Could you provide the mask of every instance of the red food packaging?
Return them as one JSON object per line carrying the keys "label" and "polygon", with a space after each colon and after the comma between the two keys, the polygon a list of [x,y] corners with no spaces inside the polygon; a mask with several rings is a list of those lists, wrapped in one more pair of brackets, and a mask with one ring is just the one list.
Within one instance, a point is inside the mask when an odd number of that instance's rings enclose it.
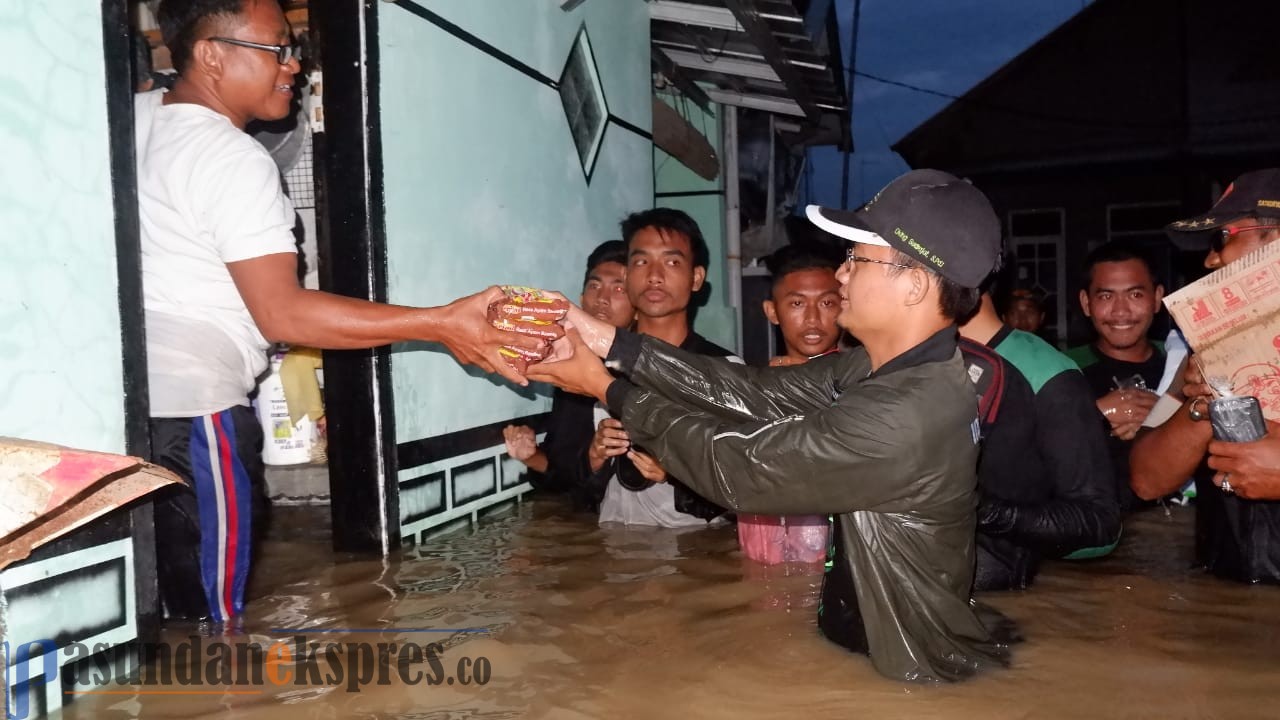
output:
{"label": "red food packaging", "polygon": [[526,374],[529,365],[535,363],[544,359],[545,355],[541,353],[536,352],[514,347],[503,346],[499,349],[499,353],[510,366],[522,375]]}
{"label": "red food packaging", "polygon": [[497,316],[532,322],[541,321],[552,323],[559,321],[566,315],[570,307],[569,301],[554,297],[539,289],[527,287],[506,285],[500,288],[506,295],[505,300],[496,302],[490,308]]}
{"label": "red food packaging", "polygon": [[[562,333],[555,326],[567,313],[570,307],[568,301],[551,296],[543,291],[535,288],[508,285],[500,286],[506,297],[491,304],[488,309],[487,320],[497,329],[536,337],[549,341],[557,339]],[[535,363],[545,358],[551,348],[538,352],[510,346],[502,346],[500,353],[511,367],[523,375],[530,364]]]}
{"label": "red food packaging", "polygon": [[500,314],[495,304],[490,306],[488,314],[488,320],[492,326],[500,330],[519,333],[545,339],[551,341],[557,339],[562,334],[555,327],[556,321],[537,319],[530,316],[518,317]]}

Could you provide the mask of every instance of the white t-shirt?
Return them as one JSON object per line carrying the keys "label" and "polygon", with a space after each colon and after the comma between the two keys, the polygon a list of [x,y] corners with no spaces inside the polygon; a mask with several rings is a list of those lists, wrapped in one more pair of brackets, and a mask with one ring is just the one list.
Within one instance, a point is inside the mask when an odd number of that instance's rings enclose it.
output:
{"label": "white t-shirt", "polygon": [[264,147],[218,112],[195,104],[162,105],[163,90],[135,96],[136,141],[143,285],[151,413],[153,417],[194,417],[219,412],[235,405],[245,405],[259,375],[267,368],[267,342],[255,325],[225,264],[276,253],[296,253],[293,207],[282,191],[278,168]]}
{"label": "white t-shirt", "polygon": [[[675,508],[674,487],[667,482],[655,483],[642,490],[634,491],[623,488],[616,474],[609,480],[600,508],[599,523],[621,523],[627,525],[640,525],[672,528],[707,527],[708,522],[698,517],[680,512]],[[593,423],[597,428],[602,420],[610,416],[606,409],[597,402],[594,410]],[[728,361],[737,364],[744,364],[740,358],[731,355],[726,357]]]}

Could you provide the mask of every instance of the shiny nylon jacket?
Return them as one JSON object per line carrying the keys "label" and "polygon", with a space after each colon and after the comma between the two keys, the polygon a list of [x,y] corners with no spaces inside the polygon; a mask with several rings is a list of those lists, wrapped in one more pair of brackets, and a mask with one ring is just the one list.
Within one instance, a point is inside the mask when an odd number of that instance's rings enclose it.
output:
{"label": "shiny nylon jacket", "polygon": [[655,453],[667,470],[712,502],[743,512],[774,514],[836,514],[833,566],[825,577],[819,623],[825,636],[855,651],[867,652],[878,672],[895,679],[926,682],[961,679],[990,664],[1007,664],[1007,646],[995,640],[970,598],[974,569],[977,446],[976,433],[977,400],[958,351],[955,328],[947,328],[871,373],[868,356],[862,349],[821,358],[798,367],[752,368],[685,353],[660,341],[619,331],[608,361],[630,378],[611,385],[607,397],[634,441]]}

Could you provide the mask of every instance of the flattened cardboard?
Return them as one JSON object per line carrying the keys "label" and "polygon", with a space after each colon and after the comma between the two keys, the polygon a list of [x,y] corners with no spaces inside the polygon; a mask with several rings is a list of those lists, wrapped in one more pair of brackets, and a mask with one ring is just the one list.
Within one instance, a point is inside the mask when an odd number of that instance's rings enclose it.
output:
{"label": "flattened cardboard", "polygon": [[77,450],[54,445],[10,438],[0,438],[0,570],[27,557],[33,550],[66,534],[115,509],[122,507],[159,488],[182,481],[170,471],[133,457]]}
{"label": "flattened cardboard", "polygon": [[1280,421],[1280,243],[1270,243],[1166,297],[1163,301],[1192,348],[1210,384],[1229,384],[1235,395],[1257,397],[1266,418]]}

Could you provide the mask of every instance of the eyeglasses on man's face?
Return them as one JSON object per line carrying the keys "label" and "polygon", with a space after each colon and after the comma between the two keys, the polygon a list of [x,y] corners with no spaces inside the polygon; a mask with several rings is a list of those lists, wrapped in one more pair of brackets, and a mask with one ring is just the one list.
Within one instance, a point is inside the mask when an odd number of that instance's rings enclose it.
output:
{"label": "eyeglasses on man's face", "polygon": [[1256,224],[1254,225],[1246,225],[1235,227],[1225,226],[1221,228],[1219,232],[1213,234],[1211,241],[1212,246],[1215,251],[1221,252],[1225,245],[1243,232],[1261,230],[1280,229],[1280,225],[1272,224]]}
{"label": "eyeglasses on man's face", "polygon": [[276,53],[277,62],[281,65],[287,65],[294,59],[301,60],[302,54],[302,48],[300,44],[278,45],[271,45],[224,37],[211,37],[207,40]]}
{"label": "eyeglasses on man's face", "polygon": [[863,256],[856,255],[851,247],[847,252],[846,259],[846,263],[870,263],[890,266],[905,269],[910,269],[913,267],[910,265],[875,259]]}

